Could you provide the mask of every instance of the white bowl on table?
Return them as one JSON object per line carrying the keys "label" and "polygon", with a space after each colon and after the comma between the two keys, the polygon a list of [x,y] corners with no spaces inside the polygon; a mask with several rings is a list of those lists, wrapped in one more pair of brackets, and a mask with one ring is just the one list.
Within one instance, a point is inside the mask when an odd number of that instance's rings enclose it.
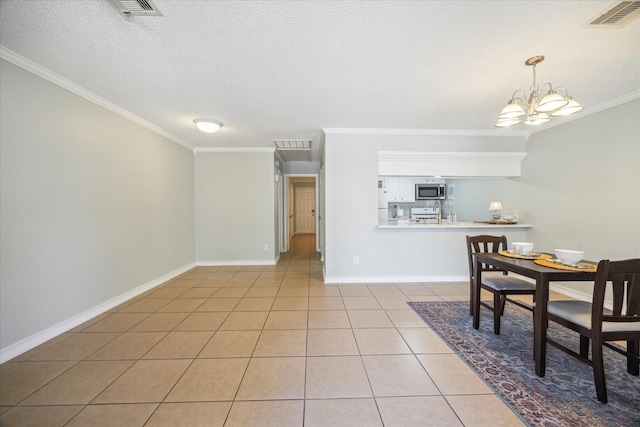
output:
{"label": "white bowl on table", "polygon": [[518,254],[526,254],[532,251],[534,246],[534,244],[533,243],[525,242],[514,242],[512,243],[513,253]]}
{"label": "white bowl on table", "polygon": [[566,263],[577,264],[583,257],[585,252],[580,251],[561,249],[554,249],[554,252],[557,258]]}

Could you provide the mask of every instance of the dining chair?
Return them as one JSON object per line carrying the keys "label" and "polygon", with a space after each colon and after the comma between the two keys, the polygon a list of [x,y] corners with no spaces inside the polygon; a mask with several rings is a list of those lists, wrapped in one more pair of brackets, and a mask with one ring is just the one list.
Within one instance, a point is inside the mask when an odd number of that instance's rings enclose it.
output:
{"label": "dining chair", "polygon": [[[592,366],[597,397],[600,402],[607,403],[607,396],[603,357],[603,345],[627,357],[627,372],[638,377],[640,370],[640,258],[620,261],[603,260],[598,263],[593,292],[592,302],[572,300],[548,301],[548,319],[558,324],[580,333],[579,354],[547,336],[547,342],[582,361]],[[605,308],[605,294],[609,283],[611,283],[612,309]],[[611,343],[611,341],[627,341],[626,349]],[[588,359],[588,349],[591,341],[591,359]]]}
{"label": "dining chair", "polygon": [[493,294],[493,307],[480,299],[474,302],[474,288],[475,278],[473,254],[479,252],[497,252],[508,249],[506,236],[496,236],[486,235],[470,236],[466,235],[468,254],[471,298],[470,299],[470,313],[473,314],[474,310],[480,310],[481,305],[493,311],[494,323],[494,333],[500,335],[500,318],[504,312],[505,302],[508,301],[531,311],[533,310],[532,306],[518,300],[507,298],[508,295],[535,295],[535,285],[524,280],[512,276],[508,276],[506,271],[495,267],[483,264],[482,267],[482,272],[501,272],[503,276],[489,276],[482,273],[481,289],[487,290]]}

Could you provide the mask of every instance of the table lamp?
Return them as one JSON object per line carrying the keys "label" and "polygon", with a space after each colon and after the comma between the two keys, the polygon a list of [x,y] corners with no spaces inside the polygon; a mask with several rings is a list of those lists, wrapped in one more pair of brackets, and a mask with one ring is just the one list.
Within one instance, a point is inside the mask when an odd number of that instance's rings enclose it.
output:
{"label": "table lamp", "polygon": [[501,202],[497,201],[493,201],[490,205],[490,210],[492,210],[493,211],[492,218],[495,222],[496,221],[500,220],[501,216],[500,212],[503,208]]}

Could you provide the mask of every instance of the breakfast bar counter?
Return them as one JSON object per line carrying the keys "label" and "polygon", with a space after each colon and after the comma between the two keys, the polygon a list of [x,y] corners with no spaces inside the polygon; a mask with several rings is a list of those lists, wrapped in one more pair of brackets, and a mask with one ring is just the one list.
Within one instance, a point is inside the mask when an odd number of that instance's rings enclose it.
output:
{"label": "breakfast bar counter", "polygon": [[441,224],[429,223],[424,223],[407,220],[399,220],[395,221],[382,222],[377,225],[377,228],[382,229],[427,229],[431,230],[438,229],[483,229],[487,231],[501,229],[528,229],[533,227],[533,224],[515,223],[517,224],[507,223],[495,223],[469,222],[463,222],[447,223],[446,221]]}

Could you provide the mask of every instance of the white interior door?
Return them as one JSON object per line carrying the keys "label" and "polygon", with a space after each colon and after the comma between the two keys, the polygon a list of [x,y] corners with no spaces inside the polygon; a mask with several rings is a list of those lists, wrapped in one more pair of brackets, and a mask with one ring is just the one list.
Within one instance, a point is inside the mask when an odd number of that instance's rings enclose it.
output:
{"label": "white interior door", "polygon": [[297,188],[295,191],[295,213],[296,233],[315,233],[315,189],[311,188]]}

